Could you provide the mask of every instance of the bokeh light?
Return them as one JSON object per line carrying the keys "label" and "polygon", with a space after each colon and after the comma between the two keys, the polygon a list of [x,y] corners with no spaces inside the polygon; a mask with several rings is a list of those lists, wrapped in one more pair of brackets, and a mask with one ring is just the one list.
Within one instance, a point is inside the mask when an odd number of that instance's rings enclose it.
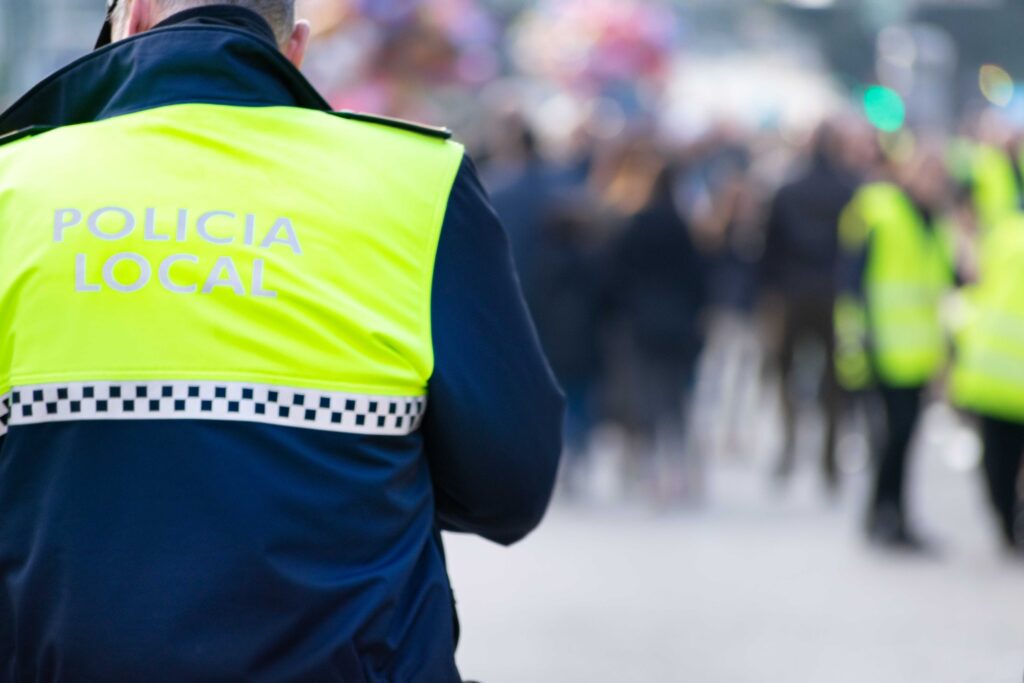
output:
{"label": "bokeh light", "polygon": [[979,69],[979,84],[981,92],[990,103],[1000,107],[1006,107],[1013,99],[1015,88],[1013,80],[1009,73],[1000,66],[992,64],[986,64]]}
{"label": "bokeh light", "polygon": [[872,125],[884,132],[894,132],[903,127],[906,117],[906,109],[902,97],[892,89],[881,86],[871,86],[864,92],[863,103],[865,114]]}

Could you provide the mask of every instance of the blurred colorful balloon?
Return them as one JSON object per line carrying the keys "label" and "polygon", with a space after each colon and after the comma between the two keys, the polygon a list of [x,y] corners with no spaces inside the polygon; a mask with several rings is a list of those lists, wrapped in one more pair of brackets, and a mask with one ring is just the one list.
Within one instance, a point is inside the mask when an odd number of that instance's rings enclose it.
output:
{"label": "blurred colorful balloon", "polygon": [[536,7],[524,13],[514,30],[513,56],[517,64],[527,73],[553,79],[569,85],[603,85],[607,83],[661,75],[667,69],[678,41],[678,19],[673,8],[658,2],[642,2],[638,0],[542,0]]}

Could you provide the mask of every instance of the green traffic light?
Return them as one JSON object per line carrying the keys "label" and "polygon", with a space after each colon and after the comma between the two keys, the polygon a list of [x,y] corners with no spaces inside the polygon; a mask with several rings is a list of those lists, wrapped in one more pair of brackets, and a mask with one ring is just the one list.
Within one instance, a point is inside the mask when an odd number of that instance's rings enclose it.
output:
{"label": "green traffic light", "polygon": [[882,86],[871,86],[865,92],[863,98],[864,111],[871,124],[880,130],[886,132],[895,132],[901,129],[905,123],[906,115],[905,105],[900,95],[893,90]]}

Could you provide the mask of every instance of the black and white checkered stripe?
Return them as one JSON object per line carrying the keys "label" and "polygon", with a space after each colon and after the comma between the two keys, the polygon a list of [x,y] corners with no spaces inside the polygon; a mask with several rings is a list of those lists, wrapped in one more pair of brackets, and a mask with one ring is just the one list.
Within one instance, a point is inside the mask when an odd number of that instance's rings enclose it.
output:
{"label": "black and white checkered stripe", "polygon": [[10,419],[10,393],[0,395],[0,438],[7,432],[9,419]]}
{"label": "black and white checkered stripe", "polygon": [[400,397],[364,395],[246,383],[171,381],[146,381],[142,382],[85,382],[15,387],[0,399],[0,437],[8,428],[41,423],[86,420],[160,420],[171,419],[241,421],[336,432],[377,435],[406,435],[418,430],[426,408],[426,397]]}

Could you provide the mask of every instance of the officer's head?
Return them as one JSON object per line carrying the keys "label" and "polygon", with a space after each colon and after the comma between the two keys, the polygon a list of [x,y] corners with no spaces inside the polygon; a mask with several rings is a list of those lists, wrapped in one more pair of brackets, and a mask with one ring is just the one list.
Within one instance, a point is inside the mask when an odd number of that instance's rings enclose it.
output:
{"label": "officer's head", "polygon": [[310,34],[309,22],[295,20],[295,0],[108,0],[110,11],[110,27],[112,40],[117,41],[149,30],[168,17],[178,12],[203,5],[222,4],[234,5],[255,11],[268,21],[275,33],[279,47],[286,57],[297,66],[302,64]]}

